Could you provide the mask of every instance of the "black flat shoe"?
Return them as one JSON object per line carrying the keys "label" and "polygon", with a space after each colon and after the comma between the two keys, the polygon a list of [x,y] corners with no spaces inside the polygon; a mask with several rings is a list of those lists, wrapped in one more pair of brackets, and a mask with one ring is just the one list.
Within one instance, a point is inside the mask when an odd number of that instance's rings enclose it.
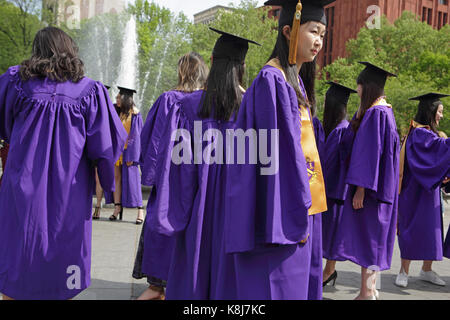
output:
{"label": "black flat shoe", "polygon": [[333,281],[332,287],[333,286],[335,286],[335,284],[337,277],[337,271],[335,270],[333,274],[325,281],[323,283],[323,287],[325,287],[329,282]]}

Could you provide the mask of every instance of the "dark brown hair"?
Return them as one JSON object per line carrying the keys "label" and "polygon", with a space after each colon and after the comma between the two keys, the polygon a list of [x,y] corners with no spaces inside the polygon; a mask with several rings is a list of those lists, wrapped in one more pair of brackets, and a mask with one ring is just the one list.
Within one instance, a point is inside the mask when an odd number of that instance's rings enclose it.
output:
{"label": "dark brown hair", "polygon": [[60,82],[70,81],[77,82],[84,77],[84,64],[78,56],[78,48],[72,38],[59,28],[53,27],[47,27],[37,32],[33,42],[32,53],[31,58],[21,62],[20,73],[21,78],[25,81],[35,77],[47,77],[52,80]]}
{"label": "dark brown hair", "polygon": [[131,112],[132,113],[133,111],[134,106],[135,108],[135,103],[132,95],[131,95],[127,93],[121,93],[120,96],[120,116],[123,117],[128,118]]}
{"label": "dark brown hair", "polygon": [[203,88],[207,79],[209,70],[203,59],[201,55],[195,52],[190,52],[181,57],[178,62],[178,82],[177,86],[175,90],[187,92],[192,92],[199,89]]}
{"label": "dark brown hair", "polygon": [[443,105],[441,101],[430,102],[428,101],[421,101],[418,106],[418,110],[416,115],[414,119],[414,121],[422,125],[426,125],[430,126],[431,130],[437,134],[439,135],[439,133],[437,129],[438,125],[436,122],[436,115],[439,105]]}
{"label": "dark brown hair", "polygon": [[378,98],[384,96],[384,87],[382,87],[367,76],[367,73],[361,72],[357,79],[357,84],[362,86],[361,103],[356,118],[353,120],[351,122],[352,127],[355,132],[358,131],[360,125],[363,119],[366,112],[373,104]]}

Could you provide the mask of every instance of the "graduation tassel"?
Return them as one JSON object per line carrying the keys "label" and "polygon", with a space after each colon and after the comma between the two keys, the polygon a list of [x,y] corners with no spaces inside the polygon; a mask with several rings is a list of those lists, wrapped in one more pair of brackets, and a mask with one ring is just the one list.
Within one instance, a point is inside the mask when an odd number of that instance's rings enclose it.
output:
{"label": "graduation tassel", "polygon": [[294,17],[293,24],[290,36],[289,60],[289,63],[292,65],[296,64],[297,54],[298,39],[298,35],[299,31],[301,18],[302,6],[301,0],[299,0],[299,1],[296,7],[296,11]]}

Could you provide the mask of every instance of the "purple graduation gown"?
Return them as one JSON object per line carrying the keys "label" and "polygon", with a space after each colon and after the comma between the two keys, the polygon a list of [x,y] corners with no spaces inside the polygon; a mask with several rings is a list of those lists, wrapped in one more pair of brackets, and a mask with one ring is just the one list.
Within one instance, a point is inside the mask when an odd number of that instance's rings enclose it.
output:
{"label": "purple graduation gown", "polygon": [[[376,105],[368,109],[355,136],[347,174],[345,182],[350,186],[345,201],[340,225],[336,233],[337,249],[341,259],[349,260],[363,267],[378,271],[386,270],[390,268],[392,257],[397,219],[399,160],[400,143],[392,108],[382,105]],[[364,208],[359,210],[354,210],[352,203],[353,197],[356,190],[356,186],[365,187]]]}
{"label": "purple graduation gown", "polygon": [[[312,243],[311,259],[310,274],[308,296],[308,300],[322,300],[323,286],[323,270],[322,266],[323,254],[323,243],[322,224],[323,214],[321,213],[310,217],[312,226],[311,227],[313,231],[310,236],[310,240]],[[317,148],[318,150],[322,168],[324,167],[325,137],[324,129],[320,121],[317,117],[313,117],[313,125]],[[305,96],[306,92],[303,87],[302,83],[301,89]]]}
{"label": "purple graduation gown", "polygon": [[[236,299],[236,294],[233,256],[225,253],[225,236],[226,166],[222,164],[207,164],[202,154],[212,142],[203,142],[197,153],[198,159],[202,159],[201,164],[195,164],[193,158],[196,149],[192,150],[192,146],[195,142],[194,129],[194,121],[201,121],[202,129],[197,131],[203,136],[206,131],[217,130],[225,137],[226,129],[230,128],[230,122],[217,121],[213,119],[200,119],[197,114],[203,91],[198,91],[187,96],[179,103],[172,106],[168,116],[168,124],[159,145],[168,146],[162,150],[159,146],[155,180],[156,192],[151,195],[155,197],[149,201],[149,210],[150,214],[148,222],[151,232],[157,232],[170,237],[175,237],[175,243],[171,259],[165,298],[172,300],[185,299],[201,300],[220,299]],[[184,141],[186,147],[182,152],[174,150],[175,155],[191,156],[188,163],[176,164],[172,159],[172,150],[180,144],[179,140]],[[171,135],[176,130],[182,133],[182,138],[177,138],[175,142],[171,142]],[[216,152],[223,151],[217,146]]]}
{"label": "purple graduation gown", "polygon": [[[167,118],[170,111],[173,105],[192,93],[173,90],[163,93],[156,101],[148,113],[141,135],[141,155],[142,185],[153,186],[153,189],[149,199],[149,203],[155,200],[155,193],[158,188],[155,186],[156,166],[157,160],[159,153],[159,143],[169,122]],[[149,218],[152,213],[149,205],[147,205],[147,214],[142,231],[144,235],[142,265],[142,272],[147,275],[155,277],[160,279],[167,280],[174,243],[173,238],[168,236],[151,231],[149,223]],[[160,147],[166,148],[167,144]]]}
{"label": "purple graduation gown", "polygon": [[[127,148],[123,152],[122,179],[122,195],[121,202],[123,207],[130,208],[142,207],[142,201],[141,178],[139,167],[141,148],[141,134],[143,123],[142,117],[140,113],[134,113],[132,116],[130,132],[127,139]],[[114,198],[112,193],[105,191],[105,197],[106,203],[114,203]],[[133,162],[132,166],[127,166],[126,162]]]}
{"label": "purple graduation gown", "polygon": [[[227,175],[225,240],[226,252],[234,254],[234,263],[237,280],[237,299],[276,300],[307,300],[308,296],[311,261],[312,241],[301,243],[309,235],[315,236],[311,229],[313,218],[308,216],[308,209],[311,205],[311,196],[305,158],[301,146],[301,137],[300,118],[296,93],[292,87],[286,82],[280,70],[270,66],[264,66],[245,95],[237,118],[236,127],[245,131],[252,128],[257,130],[264,129],[279,129],[279,171],[272,175],[261,175],[262,164],[250,164],[248,158],[245,165],[228,165]],[[271,151],[270,135],[267,139]]]}
{"label": "purple graduation gown", "polygon": [[0,292],[16,299],[71,299],[90,285],[92,192],[95,182],[94,162],[97,163],[100,181],[106,190],[114,191],[113,163],[118,159],[125,143],[126,133],[109,98],[106,88],[99,82],[84,78],[77,83],[68,82],[60,83],[44,78],[36,78],[23,82],[18,74],[19,66],[11,68],[0,77],[0,137],[10,143],[10,149],[7,167],[0,190]]}
{"label": "purple graduation gown", "polygon": [[408,137],[406,144],[406,153],[402,188],[399,199],[398,228],[398,240],[402,259],[411,260],[443,260],[443,225],[441,209],[440,187],[444,178],[450,176],[450,139],[441,138],[433,132],[425,128],[413,128]]}
{"label": "purple graduation gown", "polygon": [[340,226],[343,210],[348,187],[345,183],[346,173],[345,158],[341,142],[343,135],[348,129],[349,123],[347,120],[342,120],[331,132],[327,138],[324,149],[324,161],[321,162],[324,164],[324,174],[326,189],[328,211],[324,213],[322,218],[323,250],[323,257],[329,260],[340,261],[338,260],[345,260],[340,258],[336,246],[339,242],[336,238],[337,231]]}

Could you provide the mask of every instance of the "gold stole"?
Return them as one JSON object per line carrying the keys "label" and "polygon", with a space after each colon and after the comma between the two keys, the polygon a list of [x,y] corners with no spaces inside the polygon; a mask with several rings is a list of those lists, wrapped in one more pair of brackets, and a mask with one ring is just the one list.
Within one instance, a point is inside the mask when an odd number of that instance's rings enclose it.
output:
{"label": "gold stole", "polygon": [[410,126],[408,134],[405,138],[401,149],[400,156],[399,180],[399,195],[401,192],[402,188],[402,184],[404,172],[405,159],[406,155],[406,143],[409,136],[413,128],[425,128],[429,130],[431,130],[431,128],[427,125],[422,125],[418,123],[413,120],[411,120]]}
{"label": "gold stole", "polygon": [[[126,118],[125,118],[121,116],[120,118],[123,125],[128,135],[130,135],[129,134],[131,130],[132,117],[134,112],[130,112],[129,116]],[[121,154],[117,162],[116,161],[116,166],[119,166],[123,164],[123,154]],[[124,148],[124,150],[126,150],[128,146],[128,137],[127,139]]]}
{"label": "gold stole", "polygon": [[[313,215],[327,211],[327,205],[325,187],[322,169],[316,143],[313,125],[308,109],[304,106],[299,107],[301,130],[301,145],[305,157],[312,201],[311,207],[309,209],[308,214]],[[278,59],[272,59],[266,64],[278,69],[282,72],[284,79],[287,81],[285,74],[280,64]]]}

